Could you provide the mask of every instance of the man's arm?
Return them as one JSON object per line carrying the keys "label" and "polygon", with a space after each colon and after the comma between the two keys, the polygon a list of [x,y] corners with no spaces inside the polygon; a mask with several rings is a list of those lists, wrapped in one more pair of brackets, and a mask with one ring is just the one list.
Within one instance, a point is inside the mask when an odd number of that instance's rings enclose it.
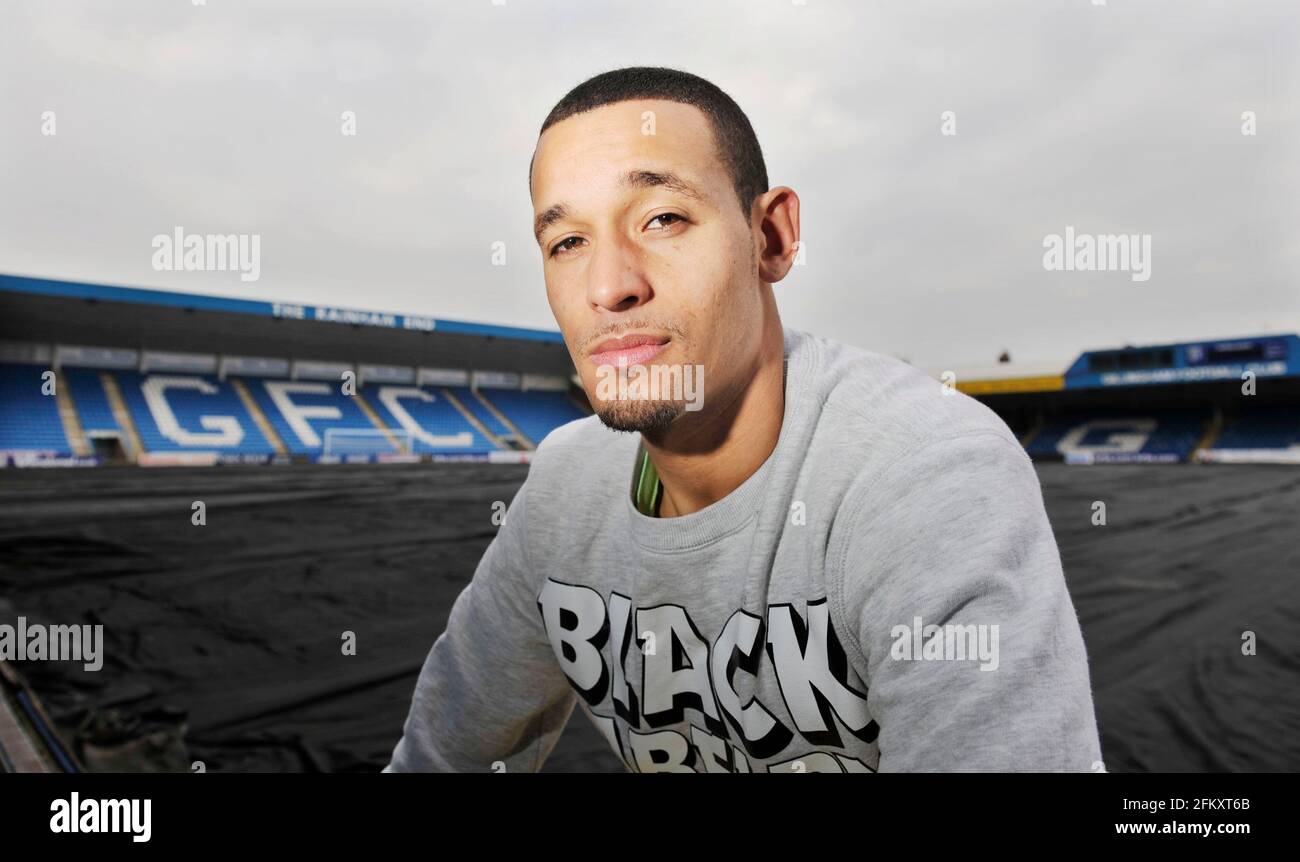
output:
{"label": "man's arm", "polygon": [[537,771],[556,744],[577,700],[558,665],[544,631],[532,589],[533,575],[528,562],[525,525],[527,481],[508,509],[505,521],[482,558],[471,581],[455,601],[444,633],[436,640],[421,670],[404,732],[383,772],[492,771],[498,761],[510,772]]}
{"label": "man's arm", "polygon": [[880,771],[1097,771],[1101,759],[1084,644],[1034,470],[1023,450],[1010,438],[990,429],[926,443],[905,455],[851,499],[847,528],[832,545],[831,590],[841,596],[846,637],[858,645],[867,664],[868,704],[880,728]]}

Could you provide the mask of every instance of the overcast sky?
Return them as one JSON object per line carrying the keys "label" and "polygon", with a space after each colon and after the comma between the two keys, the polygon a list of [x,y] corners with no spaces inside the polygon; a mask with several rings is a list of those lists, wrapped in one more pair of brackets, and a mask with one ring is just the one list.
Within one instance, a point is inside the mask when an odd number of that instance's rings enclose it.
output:
{"label": "overcast sky", "polygon": [[[771,181],[799,192],[808,260],[776,288],[785,324],[930,366],[981,364],[1007,348],[1017,360],[1067,360],[1087,348],[1300,330],[1300,2],[1094,1],[958,2],[788,0],[619,2],[322,0],[79,2],[5,0],[0,7],[0,272],[273,300],[318,303],[553,329],[531,224],[526,171],[542,118],[568,89],[596,72],[626,65],[669,65],[708,77],[738,100],[760,136]],[[179,225],[188,232],[261,234],[261,278],[248,284],[232,272],[157,272],[151,239]],[[1150,234],[1151,278],[1135,282],[1127,272],[1045,272],[1043,239],[1068,227],[1085,234]],[[342,112],[355,111],[357,135],[340,134]],[[492,243],[505,242],[507,266],[492,266]],[[1256,112],[1257,135],[1242,135],[1244,111]],[[944,111],[956,113],[956,135],[941,134]],[[41,134],[44,111],[54,111],[56,135]]]}

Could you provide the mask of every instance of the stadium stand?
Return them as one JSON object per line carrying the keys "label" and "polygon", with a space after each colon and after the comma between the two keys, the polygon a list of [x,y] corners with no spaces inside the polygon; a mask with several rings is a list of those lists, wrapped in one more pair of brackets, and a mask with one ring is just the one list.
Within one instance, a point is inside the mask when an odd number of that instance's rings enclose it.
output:
{"label": "stadium stand", "polygon": [[1123,456],[1128,460],[1157,460],[1184,461],[1190,459],[1211,418],[1209,411],[1188,408],[1133,412],[1108,410],[1068,411],[1048,422],[1033,436],[1026,447],[1028,453],[1034,458],[1067,458],[1073,455]]}
{"label": "stadium stand", "polygon": [[[122,460],[145,464],[255,463],[273,460],[446,459],[520,461],[557,426],[584,416],[567,350],[560,333],[333,307],[288,304],[0,275],[0,465],[90,464]],[[1013,362],[1004,354],[996,365],[933,373],[943,385],[979,399],[1005,419],[1033,457],[1084,463],[1108,461],[1195,461],[1300,463],[1300,336],[1271,336],[1085,351],[1070,364]],[[56,396],[42,394],[43,373],[56,371]],[[349,372],[359,387],[354,395],[344,391]]]}
{"label": "stadium stand", "polygon": [[1289,405],[1256,407],[1225,417],[1218,435],[1207,447],[1197,452],[1196,460],[1209,462],[1232,463],[1279,463],[1300,464],[1300,408]]}
{"label": "stadium stand", "polygon": [[1261,450],[1277,449],[1282,450],[1300,447],[1300,408],[1282,407],[1266,407],[1247,411],[1226,421],[1214,449]]}
{"label": "stadium stand", "polygon": [[164,374],[143,374],[132,371],[118,371],[114,373],[144,449],[149,452],[213,451],[254,455],[271,455],[274,451],[244,408],[229,382],[198,375]]}
{"label": "stadium stand", "polygon": [[118,426],[113,414],[98,370],[83,368],[68,368],[63,370],[63,376],[71,392],[84,430],[88,433],[118,431]]}
{"label": "stadium stand", "polygon": [[0,363],[0,453],[42,453],[54,456],[69,456],[73,453],[60,416],[56,399],[43,392],[43,375],[48,369],[39,365]]}
{"label": "stadium stand", "polygon": [[951,372],[933,371],[935,378],[954,380],[957,390],[978,398],[998,413],[1019,436],[1031,457],[1079,463],[1165,461],[1300,463],[1300,336],[1270,335],[1237,339],[1086,351],[1067,366],[1019,366],[1008,359],[997,366]]}
{"label": "stadium stand", "polygon": [[[381,386],[367,386],[361,390],[386,427],[394,429],[405,428],[412,432],[415,454],[480,455],[499,449],[460,413],[437,387]],[[405,418],[395,415],[399,410],[405,413]],[[473,398],[460,398],[465,403]]]}
{"label": "stadium stand", "polygon": [[[89,437],[121,433],[104,381],[115,382],[143,452],[236,455],[242,460],[270,459],[277,448],[259,428],[262,417],[291,457],[320,458],[330,428],[357,434],[346,454],[350,457],[399,453],[407,439],[414,455],[481,457],[510,448],[499,440],[513,435],[485,399],[467,387],[455,387],[455,403],[442,387],[377,384],[362,386],[357,396],[346,395],[336,382],[239,376],[225,380],[208,375],[71,367],[61,370],[61,378],[71,393],[81,425]],[[0,364],[0,451],[61,456],[72,454],[55,399],[41,394],[43,365]],[[558,424],[583,415],[564,392],[522,392],[493,389],[490,395],[502,398],[523,427],[540,439]],[[251,414],[235,387],[245,388],[261,417]]]}
{"label": "stadium stand", "polygon": [[496,415],[485,406],[469,387],[448,387],[448,391],[464,405],[492,434],[500,436],[510,435],[511,431],[498,419]]}
{"label": "stadium stand", "polygon": [[[220,379],[216,376],[68,367],[59,371],[86,436],[93,439],[121,432],[104,381],[115,381],[144,453],[217,453],[269,460],[277,451],[236,391],[238,379],[290,456],[313,459],[321,457],[329,428],[357,432],[361,454],[397,453],[408,439],[415,455],[481,457],[511,448],[515,428],[526,437],[523,448],[532,448],[555,427],[584,415],[566,391],[369,384],[350,397],[335,382],[255,377]],[[1154,461],[1223,460],[1300,460],[1300,408],[1282,404],[1228,412],[1219,419],[1209,406],[1159,408],[1076,407],[1052,411],[1025,435],[1026,451],[1034,458]],[[71,456],[70,433],[64,426],[56,400],[41,393],[43,365],[4,362],[0,369],[0,452],[57,457]],[[1197,447],[1207,440],[1213,444],[1202,452]]]}
{"label": "stadium stand", "polygon": [[[351,397],[344,395],[338,385],[320,381],[301,381],[245,378],[244,382],[255,401],[291,454],[298,455],[320,455],[323,447],[323,437],[327,429],[375,430],[375,426]],[[395,452],[397,447],[380,438],[374,441],[375,451]]]}
{"label": "stadium stand", "polygon": [[502,389],[485,390],[489,400],[536,446],[553,428],[582,417],[582,413],[566,392],[550,391],[517,391]]}

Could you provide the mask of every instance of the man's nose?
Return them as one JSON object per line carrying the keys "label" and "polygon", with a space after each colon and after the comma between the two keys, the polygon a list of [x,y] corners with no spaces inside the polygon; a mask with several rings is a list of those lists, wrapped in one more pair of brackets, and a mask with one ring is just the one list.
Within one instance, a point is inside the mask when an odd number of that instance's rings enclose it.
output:
{"label": "man's nose", "polygon": [[608,311],[625,311],[643,304],[652,297],[652,289],[638,248],[625,238],[619,237],[600,242],[593,250],[587,273],[588,279],[588,300],[593,308]]}

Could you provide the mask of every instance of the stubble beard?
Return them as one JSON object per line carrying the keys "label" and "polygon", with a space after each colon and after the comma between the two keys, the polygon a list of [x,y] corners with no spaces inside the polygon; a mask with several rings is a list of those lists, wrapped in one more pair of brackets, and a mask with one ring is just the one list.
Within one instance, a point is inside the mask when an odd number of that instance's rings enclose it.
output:
{"label": "stubble beard", "polygon": [[597,415],[605,426],[616,431],[654,435],[664,431],[681,415],[685,412],[685,404],[673,401],[651,400],[636,400],[632,401],[616,401],[596,402],[593,406]]}

